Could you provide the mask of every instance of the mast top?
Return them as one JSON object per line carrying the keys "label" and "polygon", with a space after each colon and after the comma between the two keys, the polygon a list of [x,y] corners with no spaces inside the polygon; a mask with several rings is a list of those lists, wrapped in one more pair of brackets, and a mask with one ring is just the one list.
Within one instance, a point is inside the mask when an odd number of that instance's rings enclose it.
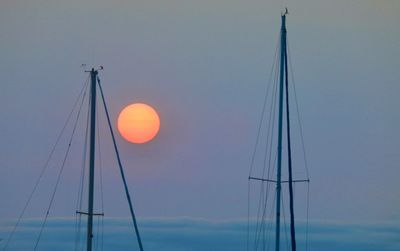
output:
{"label": "mast top", "polygon": [[[96,69],[92,68],[91,70],[84,70],[84,72],[97,72],[101,70],[104,70],[104,67],[102,66],[98,66],[100,67]],[[86,67],[86,64],[83,64],[80,66],[85,67]]]}
{"label": "mast top", "polygon": [[282,22],[281,29],[282,31],[286,31],[286,15],[287,15],[289,14],[288,9],[286,6],[285,10],[286,11],[281,14]]}
{"label": "mast top", "polygon": [[282,14],[282,16],[285,16],[289,14],[288,8],[286,7],[285,6],[285,10]]}

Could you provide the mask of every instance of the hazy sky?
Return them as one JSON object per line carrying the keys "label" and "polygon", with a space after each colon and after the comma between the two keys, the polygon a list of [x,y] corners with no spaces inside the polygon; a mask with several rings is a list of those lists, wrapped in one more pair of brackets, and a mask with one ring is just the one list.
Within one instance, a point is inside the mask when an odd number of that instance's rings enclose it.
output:
{"label": "hazy sky", "polygon": [[[4,218],[17,217],[86,77],[80,64],[103,65],[105,70],[100,73],[113,121],[124,106],[134,102],[145,102],[158,109],[161,119],[161,129],[157,139],[146,145],[132,145],[117,137],[138,216],[187,216],[215,219],[244,218],[247,214],[247,178],[265,89],[279,33],[280,13],[284,4],[289,7],[288,25],[289,39],[311,178],[310,202],[312,219],[367,221],[400,220],[400,186],[398,181],[400,157],[399,69],[400,47],[400,2],[395,0],[322,1],[312,0],[301,1],[221,0],[185,1],[181,0],[121,1],[86,1],[2,0],[0,4],[0,77],[1,81],[0,102],[0,199],[0,216]],[[129,215],[113,155],[109,136],[103,140],[106,212],[110,215]],[[79,146],[68,161],[52,215],[74,215],[79,178]],[[57,165],[52,170],[34,198],[28,215],[37,216],[43,215]],[[63,151],[62,147],[55,155],[60,159]]]}

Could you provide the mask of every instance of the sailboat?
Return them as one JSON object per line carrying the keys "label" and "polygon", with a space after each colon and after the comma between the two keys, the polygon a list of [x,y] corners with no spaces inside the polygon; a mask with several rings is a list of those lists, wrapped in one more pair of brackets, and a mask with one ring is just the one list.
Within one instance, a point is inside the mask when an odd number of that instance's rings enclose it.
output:
{"label": "sailboat", "polygon": [[[270,243],[266,243],[266,239],[271,240],[271,235],[275,236],[274,247],[272,250],[278,251],[282,250],[281,244],[282,240],[282,219],[284,219],[282,185],[288,185],[288,192],[290,217],[290,244],[286,247],[293,251],[297,250],[295,219],[294,194],[294,183],[309,183],[308,172],[306,179],[294,179],[293,174],[291,127],[289,99],[289,85],[288,54],[286,18],[288,14],[287,8],[281,16],[281,26],[279,44],[276,56],[275,68],[271,72],[271,77],[275,69],[276,77],[276,84],[271,94],[272,99],[270,112],[269,116],[267,137],[265,147],[265,154],[263,157],[263,170],[259,176],[254,175],[254,170],[256,155],[260,141],[263,124],[263,120],[268,93],[268,88],[264,103],[263,112],[251,165],[249,177],[249,216],[248,239],[247,250],[250,250],[250,190],[252,181],[261,182],[257,214],[254,235],[253,250],[267,250],[271,247]],[[267,206],[271,192],[274,198],[272,203],[275,210],[271,209],[270,219],[268,218]],[[282,179],[283,164],[287,164],[287,180]],[[275,224],[275,231],[269,231],[268,227],[272,228]],[[307,198],[307,223],[308,221],[308,196]],[[284,150],[287,154],[287,159],[284,159]],[[271,184],[275,186],[275,190],[270,189]],[[272,172],[276,169],[275,177],[274,178]],[[284,137],[287,140],[284,148]],[[275,122],[278,125],[275,132]],[[275,222],[271,219],[274,214]],[[277,104],[277,118],[275,112]]]}
{"label": "sailboat", "polygon": [[[79,220],[79,231],[78,236],[80,233],[81,217],[86,217],[87,226],[86,227],[86,250],[89,251],[95,250],[94,245],[94,217],[103,217],[104,213],[94,213],[95,177],[95,173],[97,168],[96,164],[96,137],[98,133],[96,125],[98,108],[97,106],[98,100],[97,96],[99,91],[104,110],[116,157],[120,175],[123,183],[125,194],[127,200],[137,242],[140,251],[144,250],[134,210],[130,193],[128,187],[114,132],[99,76],[99,71],[103,69],[102,65],[99,69],[86,70],[85,72],[89,74],[88,80],[84,85],[78,98],[63,128],[37,181],[18,219],[11,232],[9,237],[5,240],[5,244],[2,250],[7,251],[19,226],[29,204],[48,166],[49,161],[60,138],[74,110],[78,100],[81,99],[81,106],[77,114],[77,118],[72,130],[72,134],[68,143],[66,154],[57,178],[57,182],[51,196],[51,199],[34,245],[33,250],[38,250],[40,241],[57,191],[58,186],[71,145],[78,119],[81,113],[82,105],[86,95],[86,89],[89,89],[89,97],[84,152],[83,169],[82,173],[85,173],[86,157],[86,149],[89,154],[87,198],[87,206],[86,210],[76,210],[76,215]],[[89,143],[89,149],[85,148],[87,143]],[[78,250],[77,244],[74,250]],[[80,187],[81,192],[83,191],[83,187]],[[81,204],[80,209],[83,209]],[[84,183],[82,180],[82,186]]]}

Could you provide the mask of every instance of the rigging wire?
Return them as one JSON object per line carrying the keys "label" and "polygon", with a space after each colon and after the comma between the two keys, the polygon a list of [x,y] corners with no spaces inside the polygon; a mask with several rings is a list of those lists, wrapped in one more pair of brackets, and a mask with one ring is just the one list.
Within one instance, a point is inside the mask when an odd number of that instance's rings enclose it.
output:
{"label": "rigging wire", "polygon": [[102,88],[100,83],[100,79],[98,77],[97,80],[100,91],[107,120],[109,127],[110,132],[112,139],[114,148],[116,155],[120,173],[124,186],[125,191],[128,202],[131,215],[138,243],[140,250],[141,251],[143,251],[143,247],[140,235],[137,224],[136,217],[134,212],[132,203],[130,195],[126,181],[124,172],[118,149],[115,138],[112,126],[107,107]]}
{"label": "rigging wire", "polygon": [[308,251],[308,245],[309,241],[308,243],[309,237],[309,189],[310,185],[308,182],[307,187],[307,201],[306,218],[306,251]]}
{"label": "rigging wire", "polygon": [[[261,237],[263,237],[263,250],[265,250],[265,241],[266,243],[265,233],[269,233],[271,231],[272,227],[272,221],[270,220],[268,225],[266,228],[267,220],[266,216],[267,214],[267,209],[268,209],[266,201],[263,207],[263,214],[260,221],[261,221],[261,226],[262,228],[263,229],[258,232],[257,231],[258,235],[256,237],[255,246],[258,247],[259,243]],[[269,217],[269,219],[272,219],[274,211],[274,210],[271,206],[271,211]],[[272,173],[275,171],[276,166],[274,164],[273,166]],[[273,162],[276,162],[277,154],[275,154],[275,161]],[[269,190],[266,193],[268,197],[269,191]],[[275,198],[274,201],[272,202],[272,206],[275,202]],[[263,232],[263,235],[261,235],[261,231]],[[277,194],[273,193],[274,196],[277,196],[275,195]]]}
{"label": "rigging wire", "polygon": [[[104,213],[104,204],[103,185],[103,177],[102,172],[103,166],[102,162],[101,145],[101,141],[99,125],[100,125],[99,120],[99,113],[98,109],[96,110],[97,114],[96,118],[97,120],[97,141],[98,147],[97,145],[98,152],[99,172],[100,193],[101,212]],[[100,246],[102,251],[103,249],[103,237],[104,217],[101,215],[99,215],[97,220],[97,229],[98,233],[96,236],[96,246],[95,250],[98,250],[99,242],[99,235],[100,237]],[[98,99],[96,102],[99,103]]]}
{"label": "rigging wire", "polygon": [[[275,75],[273,88],[270,108],[269,113],[269,117],[267,129],[267,137],[265,149],[263,168],[262,177],[265,178],[265,169],[268,165],[267,178],[269,179],[271,174],[274,173],[276,162],[276,152],[275,154],[275,158],[273,161],[272,155],[273,143],[274,137],[273,137],[275,129],[276,110],[277,100],[277,94],[279,75],[278,67],[279,65],[279,53],[275,60]],[[271,185],[271,182],[266,182],[266,192],[265,196],[268,196]],[[265,203],[263,210],[263,221],[265,222],[265,219],[266,216],[265,211],[267,208],[267,203]],[[271,171],[271,165],[273,167],[272,173]],[[268,161],[266,160],[268,155]],[[266,201],[269,198],[265,198]],[[264,228],[265,224],[264,222]]]}
{"label": "rigging wire", "polygon": [[[262,178],[265,178],[265,172],[266,167],[268,166],[267,172],[267,176],[266,178],[268,179],[270,178],[271,170],[271,166],[275,167],[274,162],[275,164],[275,161],[271,161],[272,159],[272,151],[273,147],[272,146],[274,130],[275,126],[276,113],[276,97],[278,78],[277,79],[278,74],[277,67],[277,63],[275,67],[276,71],[276,76],[275,81],[273,87],[273,94],[271,102],[269,114],[270,114],[269,120],[267,128],[267,138],[266,142],[265,149],[263,164]],[[265,201],[263,211],[267,210],[266,209],[269,191],[271,183],[269,182],[263,182],[262,184],[266,183]],[[263,218],[265,218],[265,212],[263,212]],[[279,60],[279,56],[276,61],[276,64]],[[267,163],[267,155],[268,157],[268,165]]]}
{"label": "rigging wire", "polygon": [[[290,220],[290,224],[291,246],[292,251],[296,251],[295,225],[294,214],[293,188],[293,184],[292,163],[291,138],[290,121],[290,117],[289,94],[289,86],[288,73],[287,46],[285,46],[284,53],[285,80],[286,104],[286,119],[287,139],[287,143],[288,165],[288,174],[289,196],[289,200]],[[285,36],[285,41],[287,45],[287,40]]]}
{"label": "rigging wire", "polygon": [[287,250],[291,250],[288,248],[290,247],[289,244],[289,240],[288,236],[286,220],[285,213],[284,201],[283,196],[281,196],[282,208],[282,216],[284,225],[283,229],[284,227],[285,237],[285,242]]}
{"label": "rigging wire", "polygon": [[80,117],[81,111],[81,109],[83,105],[84,99],[86,95],[86,91],[85,91],[82,97],[82,99],[76,118],[73,128],[71,136],[68,142],[68,145],[60,170],[58,174],[55,186],[53,190],[49,204],[47,208],[46,214],[43,222],[41,226],[40,231],[35,244],[34,249],[36,251],[39,243],[49,215],[56,194],[61,178],[70,150],[77,126]]}
{"label": "rigging wire", "polygon": [[[272,242],[271,241],[272,236],[273,235],[269,234],[266,241],[267,245],[267,250],[269,250],[269,246],[270,246]],[[270,219],[272,219],[274,214],[274,209],[275,208],[271,207],[269,218]],[[273,221],[271,220],[269,220],[268,232],[272,229],[273,225]],[[273,193],[273,199],[272,204],[275,204],[276,198],[276,193]]]}
{"label": "rigging wire", "polygon": [[[273,159],[272,156],[273,145],[275,126],[276,113],[278,82],[278,67],[279,57],[278,55],[276,62],[275,82],[274,86],[273,95],[270,108],[270,115],[268,129],[269,133],[268,134],[266,146],[266,150],[264,160],[264,164],[263,177],[265,177],[265,168],[267,164],[266,163],[267,151],[269,148],[268,157],[268,165],[267,178],[269,179],[271,174],[275,172],[277,160],[277,151],[275,151],[275,156]],[[270,188],[272,184],[270,182],[266,182],[267,186],[266,196],[268,196],[270,189]],[[264,207],[264,211],[266,211],[267,207],[267,202],[266,202]],[[265,218],[266,216],[264,212],[264,214],[264,221],[265,223]],[[269,198],[265,198],[266,201]],[[272,169],[271,171],[271,167],[272,165]],[[268,231],[270,230],[269,228]]]}
{"label": "rigging wire", "polygon": [[[265,227],[266,223],[266,216],[268,207],[267,206],[267,201],[265,198],[265,202],[263,208],[263,212],[260,222],[261,220],[261,226],[262,228],[263,229],[258,232],[257,231],[258,235],[256,236],[255,247],[256,245],[257,247],[261,237],[262,237],[261,232],[262,231],[264,235],[270,231],[272,227],[272,222],[271,220],[271,224],[269,224],[267,228]],[[270,192],[269,187],[270,186],[269,182],[262,181],[262,183],[267,183],[267,188],[266,195],[267,197]],[[272,207],[271,209],[271,214],[269,218],[270,219],[272,219],[272,215],[274,211]],[[275,171],[276,166],[274,164],[273,166],[272,173]],[[275,158],[274,163],[276,162],[277,154],[275,154]],[[264,246],[265,239],[264,237],[263,240],[263,244]],[[273,193],[274,195],[275,197],[275,193]],[[271,203],[274,204],[274,203],[275,202]]]}
{"label": "rigging wire", "polygon": [[[87,161],[86,157],[88,149],[87,144],[88,143],[89,119],[90,110],[88,108],[86,115],[86,124],[84,142],[83,146],[82,167],[79,184],[78,193],[76,204],[76,212],[82,211],[83,197],[83,191],[85,180],[85,174]],[[76,213],[75,216],[76,225],[75,228],[75,251],[77,251],[81,240],[82,215],[83,214]],[[90,99],[88,99],[88,107],[90,107]]]}
{"label": "rigging wire", "polygon": [[303,128],[301,120],[301,115],[298,103],[297,93],[296,88],[296,84],[294,76],[293,68],[291,59],[291,55],[290,50],[289,41],[287,42],[288,54],[288,61],[290,66],[290,70],[292,82],[294,84],[292,84],[294,92],[296,108],[299,127],[301,140],[302,143],[303,155],[306,172],[307,179],[309,179],[309,173],[307,157],[306,151],[305,142],[303,134]]}
{"label": "rigging wire", "polygon": [[[260,138],[261,130],[263,123],[265,115],[266,106],[269,94],[269,90],[272,85],[273,89],[272,94],[272,98],[276,84],[275,82],[272,83],[272,77],[274,72],[276,72],[276,64],[279,46],[277,45],[276,49],[273,63],[269,77],[268,83],[265,94],[263,104],[262,110],[261,117],[257,133],[256,142],[252,156],[250,169],[249,176],[251,176],[257,150]],[[259,224],[259,219],[260,215],[261,205],[266,203],[262,202],[265,197],[263,193],[264,191],[264,182],[262,182],[260,190],[261,190],[258,207],[257,214],[256,231],[256,235],[258,234]],[[248,236],[247,243],[249,249],[250,221],[250,195],[248,195]],[[264,178],[265,168],[265,164],[264,162],[263,175]],[[250,188],[250,178],[248,181],[248,185]],[[268,124],[268,128],[270,128],[270,124]],[[265,150],[267,152],[267,145]],[[250,192],[250,189],[247,191]],[[271,111],[270,113],[271,117]],[[267,140],[268,143],[268,137]],[[273,98],[272,101],[273,103]]]}
{"label": "rigging wire", "polygon": [[[102,157],[100,149],[100,136],[98,136],[99,138],[98,143],[99,141],[99,154],[100,162],[99,160],[100,166],[100,168],[99,172],[100,176],[100,182],[101,200],[101,210],[103,214],[104,212],[104,202],[103,183],[103,172]],[[103,250],[104,240],[104,216],[101,216],[101,241],[101,251]],[[99,131],[98,132],[99,134]]]}
{"label": "rigging wire", "polygon": [[[276,76],[276,67],[278,59],[278,51],[279,47],[278,44],[275,50],[275,54],[274,59],[269,77],[267,88],[265,93],[263,105],[262,110],[261,117],[257,133],[256,143],[254,149],[252,156],[250,167],[249,177],[251,176],[254,165],[257,149],[259,143],[261,132],[262,125],[264,120],[267,102],[269,94],[269,90],[272,85],[273,88],[272,93],[272,97],[274,97],[276,86],[276,81],[272,82],[273,72]],[[261,205],[266,203],[262,203],[267,195],[266,193],[265,197],[263,193],[264,191],[264,182],[261,183],[261,191],[260,195],[258,208],[257,213],[257,218],[258,220],[260,216]],[[250,221],[250,202],[248,199],[248,241],[247,239],[248,245],[249,249]],[[270,119],[268,124],[268,128],[267,132],[269,132],[271,121],[271,109],[269,112]],[[256,225],[256,236],[259,228],[259,221],[257,220]],[[265,158],[264,159],[264,165],[262,175],[264,178],[265,170]],[[269,134],[268,134],[266,142],[268,142]],[[248,183],[250,187],[250,180],[249,178]],[[264,157],[266,157],[267,153],[265,153]],[[267,145],[265,150],[267,152]],[[272,98],[272,104],[274,102]],[[250,195],[248,198],[250,199]],[[267,186],[268,188],[268,183]]]}
{"label": "rigging wire", "polygon": [[251,251],[249,250],[250,234],[250,210],[251,212],[250,204],[251,188],[250,183],[250,179],[248,179],[248,186],[247,203],[247,241],[247,251]]}
{"label": "rigging wire", "polygon": [[274,72],[277,58],[279,46],[278,42],[277,44],[274,56],[273,63],[269,76],[268,84],[266,89],[263,104],[261,114],[261,116],[257,132],[256,142],[254,148],[254,150],[252,154],[250,169],[250,174],[252,173],[252,169],[254,165],[255,157],[257,148],[259,141],[262,125],[264,120],[264,116],[266,107],[267,99],[271,85],[272,76]]}
{"label": "rigging wire", "polygon": [[82,87],[75,101],[71,110],[68,115],[66,120],[62,128],[57,137],[56,141],[53,146],[47,159],[46,160],[44,165],[40,173],[30,194],[29,195],[27,200],[11,232],[9,237],[7,239],[4,248],[3,246],[3,251],[7,250],[8,247],[10,242],[13,238],[16,231],[30,203],[32,198],[36,191],[44,174],[48,167],[51,159],[60,140],[70,120],[78,102],[80,99],[85,88],[88,84],[89,80],[89,78],[87,78]]}
{"label": "rigging wire", "polygon": [[[291,78],[293,82],[293,85],[297,116],[301,139],[301,143],[304,162],[307,179],[307,208],[306,215],[307,213],[306,234],[306,251],[308,251],[309,205],[309,173],[307,159],[300,113],[295,85],[293,70],[290,54],[290,49],[288,41],[287,44],[286,61],[289,61]],[[262,181],[260,188],[260,194],[258,202],[257,217],[257,221],[255,227],[255,233],[254,246],[256,251],[259,246],[261,237],[270,231],[265,228],[266,217],[265,212],[266,208],[261,210],[262,206],[266,207],[269,191],[269,181],[266,186],[264,183],[266,181]],[[251,160],[248,185],[248,189],[247,212],[248,216],[247,229],[247,250],[249,251],[250,247],[250,228],[251,196],[251,183],[250,178],[253,172],[257,151],[261,138],[261,129],[264,124],[264,115],[266,118],[266,108],[268,93],[266,93],[264,99],[260,121],[257,132],[257,136],[254,149]],[[270,131],[269,123],[271,123],[271,118],[275,119],[275,113],[272,117],[272,113],[270,110],[270,116],[267,133],[267,143],[269,138],[272,134],[271,140],[271,144],[265,146],[267,150],[269,145],[270,151],[268,165],[266,162],[267,154],[264,155],[264,162],[262,172],[262,177],[265,178],[265,170],[268,166],[267,179],[269,179],[270,173],[270,167],[275,165],[271,161],[272,148],[273,128]],[[286,241],[287,246],[289,247],[288,242],[287,231],[285,217],[284,218]],[[275,65],[274,63],[270,74],[274,73]],[[277,110],[271,104],[271,110]],[[269,92],[270,84],[267,88],[267,92]],[[288,74],[286,71],[286,79],[288,79]],[[263,243],[263,247],[265,250],[265,244]],[[277,104],[274,100],[273,104]],[[272,220],[270,224],[272,228]],[[273,126],[276,123],[272,122]],[[269,242],[267,247],[269,249]],[[278,73],[276,70],[276,76]],[[278,76],[275,77],[278,79]]]}
{"label": "rigging wire", "polygon": [[[273,145],[275,126],[277,100],[277,96],[279,76],[279,72],[278,70],[280,54],[279,53],[276,60],[275,73],[275,78],[273,94],[271,103],[270,108],[270,115],[268,129],[269,141],[269,145],[265,147],[269,148],[268,157],[268,167],[267,178],[270,178],[270,175],[274,173],[276,168],[277,158],[277,150],[275,150],[274,158],[272,158],[272,153],[274,148]],[[272,220],[270,220],[270,224],[268,226],[267,232],[270,232],[272,229]],[[271,214],[269,219],[273,219],[274,210],[271,206]],[[271,182],[267,182],[267,189],[269,190],[271,186]],[[267,204],[265,204],[264,211],[267,210]],[[265,160],[264,161],[264,170],[266,165]],[[277,195],[273,192],[274,196]],[[270,237],[272,234],[267,235]],[[272,170],[270,169],[272,165]],[[272,204],[276,203],[274,201]],[[267,192],[267,196],[268,194],[269,192]],[[269,247],[269,242],[268,245]]]}
{"label": "rigging wire", "polygon": [[[96,155],[97,159],[96,161],[100,164],[101,159],[100,157],[100,148],[99,150],[100,145],[98,139],[99,141],[99,117],[98,119],[99,113],[98,109],[96,109],[96,114],[95,119],[96,117],[96,123],[95,134],[96,140],[95,140],[97,145],[96,147],[97,151],[99,154]],[[98,249],[99,231],[100,233],[99,225],[100,227],[99,221],[99,217],[95,217],[94,221],[95,229],[95,233],[92,235],[96,238],[92,238],[94,239],[94,250],[97,251]],[[98,107],[98,99],[96,99],[96,107]],[[97,179],[94,179],[94,183],[96,180]]]}
{"label": "rigging wire", "polygon": [[[289,41],[287,41],[288,56],[288,60],[290,67],[291,78],[292,80],[296,107],[298,121],[302,146],[304,162],[306,173],[307,179],[309,180],[310,179],[309,175],[309,171],[307,157],[306,151],[305,142],[303,134],[303,127],[302,127],[300,110],[299,108],[297,95],[295,77],[294,79],[294,74],[291,57],[290,46]],[[309,197],[310,191],[310,182],[307,182],[307,187],[306,218],[306,251],[308,251],[309,226],[309,213],[310,195]]]}
{"label": "rigging wire", "polygon": [[[90,109],[87,109],[85,134],[82,159],[82,163],[80,179],[76,204],[76,212],[81,211],[82,211],[83,197],[83,193],[85,177],[87,154],[88,149],[87,145],[88,141],[88,133],[89,127]],[[75,249],[73,250],[77,251],[80,242],[81,236],[81,231],[82,215],[78,213],[77,212],[75,216],[76,220],[76,224],[75,231],[76,235],[75,242]],[[90,99],[88,99],[88,107],[90,107]]]}
{"label": "rigging wire", "polygon": [[[269,224],[267,228],[267,232],[271,232],[273,227],[273,220],[272,222],[274,211],[275,213],[274,207],[271,207],[270,211],[269,220],[270,218]],[[274,157],[275,155],[273,163],[276,163],[277,159],[277,152],[276,150]],[[272,172],[270,173],[274,173],[276,169],[276,165],[273,165]],[[276,196],[275,190],[271,190],[274,196],[274,199]],[[271,205],[274,205],[276,200],[276,199],[275,198]],[[267,240],[268,246],[269,244],[270,239]],[[268,235],[271,239],[271,235],[272,234]]]}

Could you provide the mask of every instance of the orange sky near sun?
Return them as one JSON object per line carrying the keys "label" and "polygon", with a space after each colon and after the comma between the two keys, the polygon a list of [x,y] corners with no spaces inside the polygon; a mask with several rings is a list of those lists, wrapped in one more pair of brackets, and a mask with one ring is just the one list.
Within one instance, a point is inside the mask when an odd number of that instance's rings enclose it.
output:
{"label": "orange sky near sun", "polygon": [[150,106],[146,104],[140,103],[136,103],[127,106],[122,110],[118,118],[118,122],[117,123],[119,132],[124,139],[132,143],[142,144],[148,142],[154,138],[157,134],[159,130],[160,126],[160,120],[158,115],[156,111]]}

